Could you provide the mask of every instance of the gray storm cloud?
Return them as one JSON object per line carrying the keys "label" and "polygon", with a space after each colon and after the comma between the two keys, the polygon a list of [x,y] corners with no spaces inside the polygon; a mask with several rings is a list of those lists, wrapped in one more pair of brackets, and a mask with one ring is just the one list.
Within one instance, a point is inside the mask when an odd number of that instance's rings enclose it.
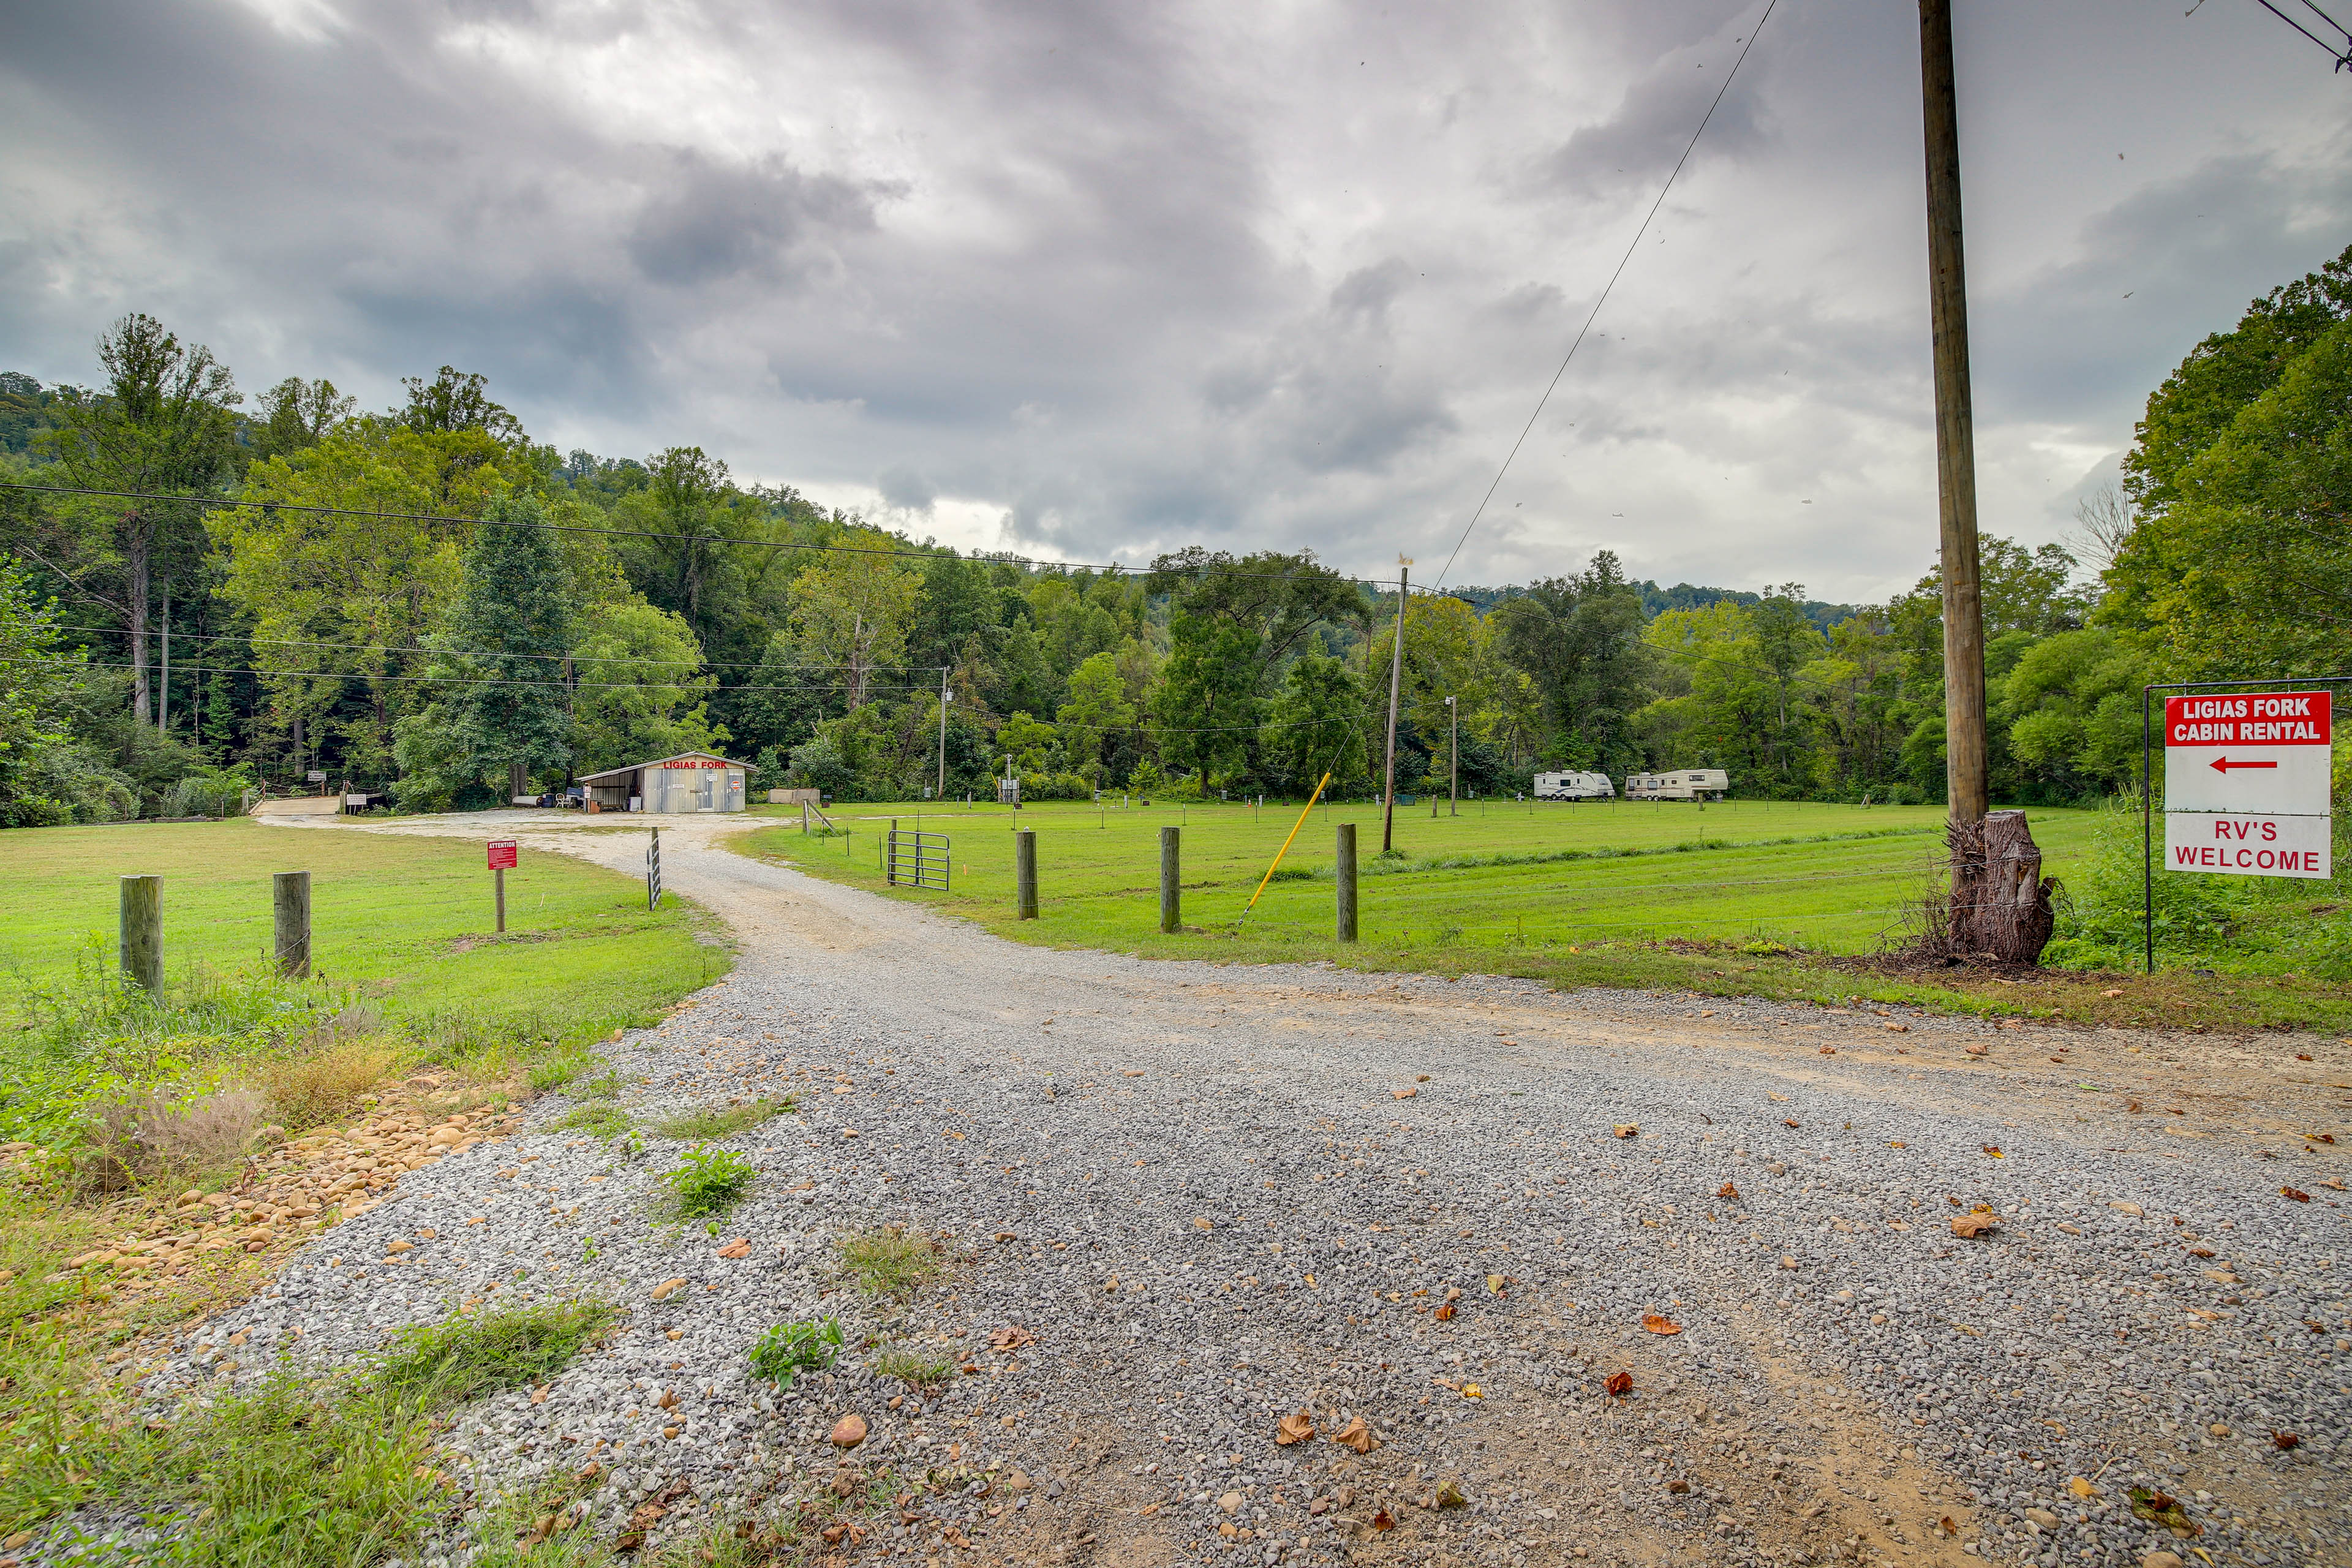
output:
{"label": "gray storm cloud", "polygon": [[[322,373],[382,405],[403,376],[448,363],[483,372],[539,438],[626,457],[693,441],[751,477],[934,528],[954,542],[1133,562],[1179,543],[1306,547],[1357,569],[1450,548],[1763,5],[1507,1],[1482,8],[1110,6],[980,0],[750,6],[634,0],[85,0],[0,12],[0,368],[87,381],[92,337],[117,314],[143,308],[217,350],[248,387]],[[1934,540],[1914,21],[1903,6],[1819,0],[1776,13],[1454,571],[1458,582],[1569,571],[1606,545],[1643,574],[1874,596],[1917,576]],[[1989,0],[1963,15],[1959,47],[1983,479],[1989,525],[2037,541],[2063,531],[2074,496],[2126,442],[2144,395],[2198,339],[2352,239],[2352,103],[2321,56],[2250,5],[2175,9]]]}

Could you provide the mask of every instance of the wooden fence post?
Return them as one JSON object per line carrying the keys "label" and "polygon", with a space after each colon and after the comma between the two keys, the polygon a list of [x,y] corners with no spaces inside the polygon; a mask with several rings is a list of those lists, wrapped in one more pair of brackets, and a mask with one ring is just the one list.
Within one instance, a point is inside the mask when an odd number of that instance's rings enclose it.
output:
{"label": "wooden fence post", "polygon": [[1160,930],[1163,934],[1181,931],[1181,827],[1164,825],[1160,831]]}
{"label": "wooden fence post", "polygon": [[1347,942],[1357,942],[1359,934],[1358,904],[1358,878],[1355,824],[1342,823],[1337,826],[1335,848],[1336,927],[1337,940]]}
{"label": "wooden fence post", "polygon": [[1023,920],[1038,918],[1038,901],[1034,829],[1022,828],[1014,831],[1016,871],[1017,918]]}
{"label": "wooden fence post", "polygon": [[280,975],[289,978],[309,978],[311,968],[310,873],[306,870],[274,873],[273,880],[273,906],[276,968]]}
{"label": "wooden fence post", "polygon": [[160,993],[163,985],[163,879],[159,875],[121,877],[120,900],[119,961],[121,970],[133,982],[152,993]]}

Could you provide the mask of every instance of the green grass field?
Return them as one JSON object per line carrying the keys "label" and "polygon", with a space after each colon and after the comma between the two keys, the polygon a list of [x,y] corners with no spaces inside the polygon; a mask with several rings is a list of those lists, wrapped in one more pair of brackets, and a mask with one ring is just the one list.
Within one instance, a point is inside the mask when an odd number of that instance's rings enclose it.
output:
{"label": "green grass field", "polygon": [[[1464,816],[1430,817],[1427,805],[1398,808],[1392,840],[1404,859],[1381,863],[1382,816],[1374,805],[1317,806],[1246,921],[1251,933],[1322,939],[1333,931],[1335,826],[1354,823],[1362,873],[1359,915],[1365,942],[1410,943],[1438,937],[1468,947],[1573,945],[1622,939],[1790,943],[1844,953],[1873,951],[1924,894],[1941,846],[1942,808],[1733,802],[1463,806]],[[1213,932],[1232,930],[1298,817],[1298,806],[1118,809],[1043,803],[1017,813],[1037,833],[1042,926],[1058,939],[1128,948],[1156,932],[1160,828],[1181,824],[1185,922]],[[923,898],[994,925],[1012,911],[1012,811],[988,806],[924,814],[922,829],[949,835],[956,870],[951,894]],[[796,827],[761,835],[760,846],[857,885],[881,886],[877,848],[891,818],[914,831],[915,807],[845,806],[835,815],[850,839],[802,838]],[[2035,813],[2036,835],[2053,868],[2064,875],[2068,855],[2085,842],[2087,813]]]}
{"label": "green grass field", "polygon": [[701,910],[671,905],[649,913],[636,881],[563,856],[528,853],[507,877],[509,931],[496,935],[490,874],[477,842],[285,826],[235,821],[26,829],[0,834],[10,873],[0,891],[0,1016],[20,1016],[33,994],[115,963],[120,877],[151,873],[163,876],[166,985],[183,985],[205,971],[228,976],[266,967],[272,944],[270,873],[308,868],[312,874],[314,973],[357,987],[389,1023],[425,1034],[455,1029],[477,1039],[572,1040],[647,1016],[728,968],[727,950],[696,939],[714,928]]}
{"label": "green grass field", "polygon": [[[1329,960],[1369,970],[1518,974],[1564,986],[1664,986],[1826,1001],[1859,996],[1978,1013],[2020,1014],[2115,1024],[2352,1028],[2352,1005],[2338,987],[2294,973],[2237,974],[2220,984],[2181,969],[2146,977],[2053,971],[2030,981],[1964,971],[1927,973],[1873,959],[1903,942],[1942,857],[1943,808],[1738,802],[1464,806],[1460,817],[1401,805],[1393,826],[1400,859],[1380,862],[1381,813],[1363,804],[1316,807],[1247,920],[1243,911],[1298,816],[1298,805],[1120,808],[1045,802],[1020,810],[1019,825],[1037,831],[1041,918],[1016,920],[1010,809],[849,805],[834,813],[848,837],[803,837],[798,822],[754,830],[733,843],[837,881],[940,908],[1024,942],[1240,962]],[[877,851],[891,821],[909,832],[947,834],[954,871],[950,892],[885,887]],[[2099,812],[2038,808],[2030,815],[2047,871],[2065,880],[2084,868]],[[1361,873],[1359,943],[1334,941],[1333,828],[1354,822]],[[1159,830],[1181,826],[1183,932],[1158,931]]]}

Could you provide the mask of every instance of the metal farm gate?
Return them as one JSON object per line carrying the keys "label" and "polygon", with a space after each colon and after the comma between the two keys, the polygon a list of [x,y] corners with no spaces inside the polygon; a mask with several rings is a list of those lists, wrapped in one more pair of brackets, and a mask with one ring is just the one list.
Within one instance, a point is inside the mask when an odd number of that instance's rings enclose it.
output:
{"label": "metal farm gate", "polygon": [[881,857],[887,883],[944,892],[950,890],[950,842],[949,835],[899,829],[894,822],[885,836]]}

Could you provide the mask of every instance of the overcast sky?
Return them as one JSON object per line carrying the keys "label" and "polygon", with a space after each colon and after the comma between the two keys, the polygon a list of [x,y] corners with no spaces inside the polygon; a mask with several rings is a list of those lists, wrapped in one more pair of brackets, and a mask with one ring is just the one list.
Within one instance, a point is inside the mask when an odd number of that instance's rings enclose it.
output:
{"label": "overcast sky", "polygon": [[[216,350],[252,393],[288,374],[325,375],[375,407],[444,362],[483,373],[539,440],[630,458],[695,443],[757,479],[952,543],[1131,563],[1178,545],[1308,548],[1346,569],[1434,576],[1759,17],[1765,0],[1505,0],[1435,5],[1028,0],[80,0],[0,7],[0,368],[88,382],[97,331],[141,309]],[[1575,570],[1608,546],[1639,576],[1875,599],[1916,579],[1936,542],[1916,13],[1901,0],[1782,0],[1448,581],[1498,584]],[[2079,496],[2110,474],[2149,390],[2199,338],[2352,242],[2352,77],[2251,1],[1958,0],[1958,46],[1983,528],[2033,542],[2063,535]]]}

